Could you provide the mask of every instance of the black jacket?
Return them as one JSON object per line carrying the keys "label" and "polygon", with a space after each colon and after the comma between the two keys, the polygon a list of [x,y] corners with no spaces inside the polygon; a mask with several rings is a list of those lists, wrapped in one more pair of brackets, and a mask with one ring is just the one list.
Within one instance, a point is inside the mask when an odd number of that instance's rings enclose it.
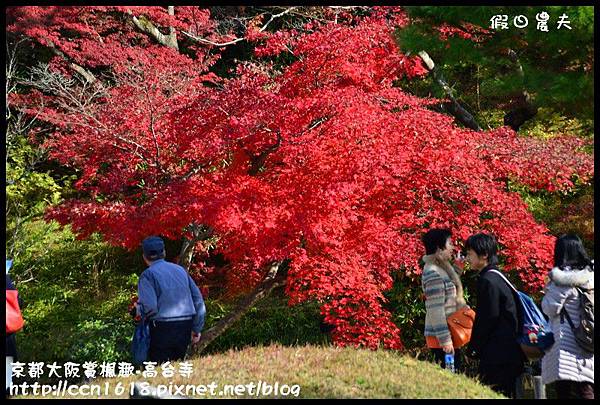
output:
{"label": "black jacket", "polygon": [[525,359],[517,340],[522,322],[522,310],[515,293],[499,275],[488,271],[493,268],[497,270],[497,266],[489,265],[480,271],[477,283],[477,300],[476,315],[469,345],[469,351],[474,352],[479,358],[481,365],[523,364]]}

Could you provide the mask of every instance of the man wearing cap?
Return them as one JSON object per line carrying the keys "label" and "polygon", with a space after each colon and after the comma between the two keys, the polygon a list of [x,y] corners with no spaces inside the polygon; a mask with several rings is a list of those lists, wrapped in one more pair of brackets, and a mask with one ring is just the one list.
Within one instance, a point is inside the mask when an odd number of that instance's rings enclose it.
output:
{"label": "man wearing cap", "polygon": [[149,266],[140,276],[138,284],[138,310],[142,309],[145,316],[150,319],[150,346],[148,356],[150,361],[161,363],[166,361],[179,360],[183,359],[190,341],[195,345],[200,339],[200,333],[204,324],[206,311],[202,295],[195,283],[183,267],[165,260],[165,250],[163,240],[155,235],[145,239],[142,243],[144,261]]}

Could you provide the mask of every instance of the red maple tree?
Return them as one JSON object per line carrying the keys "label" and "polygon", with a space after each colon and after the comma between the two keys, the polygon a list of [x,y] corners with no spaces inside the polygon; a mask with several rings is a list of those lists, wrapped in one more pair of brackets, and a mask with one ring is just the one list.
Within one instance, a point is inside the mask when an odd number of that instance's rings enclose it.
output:
{"label": "red maple tree", "polygon": [[[158,43],[156,38],[132,25],[128,8],[90,7],[81,11],[33,7],[13,9],[11,30],[43,43],[49,37],[62,54],[51,64],[53,71],[67,74],[70,62],[89,70],[102,64],[110,71],[110,84],[94,90],[97,97],[75,109],[73,100],[87,100],[92,87],[79,86],[63,94],[50,94],[44,88],[12,100],[57,127],[47,142],[53,158],[82,172],[76,187],[85,197],[68,201],[50,210],[47,217],[72,226],[82,238],[99,231],[109,242],[134,250],[146,235],[159,234],[171,239],[193,238],[191,225],[210,227],[219,238],[217,250],[231,263],[226,273],[228,289],[243,292],[258,286],[286,262],[285,289],[291,305],[312,299],[321,302],[325,322],[333,326],[332,338],[336,344],[401,349],[400,333],[384,306],[383,292],[391,288],[393,271],[418,277],[423,250],[419,237],[430,227],[450,227],[459,241],[478,231],[496,234],[507,271],[516,271],[527,290],[539,290],[552,259],[553,238],[544,224],[537,223],[518,194],[507,190],[507,179],[556,192],[571,187],[575,176],[584,183],[593,178],[593,158],[576,150],[583,142],[571,136],[547,141],[519,137],[507,127],[481,133],[457,127],[452,118],[427,109],[439,100],[416,98],[393,84],[401,77],[418,77],[428,73],[418,59],[404,55],[392,37],[394,26],[408,23],[400,8],[381,7],[366,17],[344,16],[336,23],[314,22],[299,30],[271,33],[250,28],[247,40],[256,41],[256,62],[239,64],[234,79],[220,79],[209,73],[212,47],[192,47],[193,53]],[[169,15],[164,7],[137,9],[163,31],[190,32],[216,40],[207,13],[193,7]],[[293,62],[283,67],[267,59],[286,51]],[[191,15],[202,16],[200,25]]]}

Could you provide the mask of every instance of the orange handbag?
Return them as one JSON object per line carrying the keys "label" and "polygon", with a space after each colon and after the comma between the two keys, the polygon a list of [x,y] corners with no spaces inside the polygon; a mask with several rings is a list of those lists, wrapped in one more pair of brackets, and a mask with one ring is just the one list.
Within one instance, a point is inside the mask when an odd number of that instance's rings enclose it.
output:
{"label": "orange handbag", "polygon": [[6,333],[11,334],[17,332],[23,328],[24,322],[19,306],[18,299],[18,294],[16,290],[6,290]]}
{"label": "orange handbag", "polygon": [[466,306],[453,313],[447,318],[448,326],[452,339],[453,345],[455,348],[459,348],[467,344],[471,338],[471,334],[475,317],[475,311]]}

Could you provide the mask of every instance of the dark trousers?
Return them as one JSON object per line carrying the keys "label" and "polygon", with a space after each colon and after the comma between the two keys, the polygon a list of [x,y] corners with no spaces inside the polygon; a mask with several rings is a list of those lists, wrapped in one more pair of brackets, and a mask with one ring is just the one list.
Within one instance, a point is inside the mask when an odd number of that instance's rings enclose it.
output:
{"label": "dark trousers", "polygon": [[524,369],[523,363],[513,364],[479,364],[479,376],[482,383],[491,387],[495,391],[509,398],[516,398],[516,385],[517,379],[522,373]]}
{"label": "dark trousers", "polygon": [[[441,349],[431,349],[432,353],[433,353],[435,362],[441,365],[441,367],[445,369],[445,352]],[[461,350],[455,348],[454,360],[454,364],[455,372],[462,372],[462,357]]]}
{"label": "dark trousers", "polygon": [[554,383],[555,390],[558,399],[594,399],[594,384],[587,382],[579,382],[564,380],[559,380]]}
{"label": "dark trousers", "polygon": [[187,320],[183,321],[163,322],[150,321],[150,346],[148,355],[149,361],[160,363],[171,361],[182,360],[185,356],[187,348],[191,341],[192,324],[192,320]]}

